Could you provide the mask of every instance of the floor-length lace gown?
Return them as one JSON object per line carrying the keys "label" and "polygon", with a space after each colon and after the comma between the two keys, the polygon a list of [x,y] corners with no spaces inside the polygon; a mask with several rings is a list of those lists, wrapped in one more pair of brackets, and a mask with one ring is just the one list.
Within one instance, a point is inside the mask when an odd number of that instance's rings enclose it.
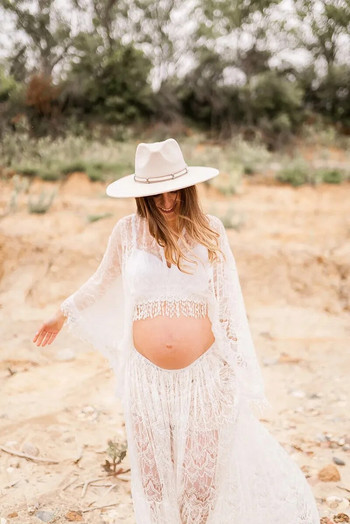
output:
{"label": "floor-length lace gown", "polygon": [[[190,276],[173,267],[167,267],[163,251],[150,235],[144,219],[132,214],[120,220],[110,238],[107,250],[98,269],[88,282],[62,304],[61,308],[68,317],[68,324],[77,334],[91,342],[109,358],[118,379],[118,392],[123,404],[131,469],[132,496],[137,524],[319,524],[320,519],[312,491],[302,471],[286,451],[259,420],[253,408],[255,400],[264,404],[259,366],[253,349],[237,277],[227,270],[234,268],[223,226],[217,217],[207,215],[211,224],[221,235],[221,244],[231,264],[212,270],[200,244],[192,249],[202,259],[195,274]],[[180,314],[191,316],[209,315],[215,340],[211,347],[191,364],[181,369],[162,369],[139,353],[133,345],[132,320],[151,316]],[[123,291],[125,298],[124,330],[122,340],[115,333],[115,315],[121,311],[99,308],[99,300],[109,286],[114,293],[111,282],[121,274],[123,278]],[[113,344],[107,340],[108,314],[110,321]]]}

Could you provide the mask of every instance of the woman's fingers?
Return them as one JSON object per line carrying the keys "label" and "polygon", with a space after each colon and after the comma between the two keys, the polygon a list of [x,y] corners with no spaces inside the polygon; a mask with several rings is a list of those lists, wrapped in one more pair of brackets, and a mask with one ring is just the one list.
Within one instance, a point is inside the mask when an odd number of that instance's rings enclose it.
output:
{"label": "woman's fingers", "polygon": [[48,344],[51,344],[54,340],[57,334],[56,332],[52,332],[49,341],[48,339]]}
{"label": "woman's fingers", "polygon": [[44,346],[48,344],[51,338],[52,333],[47,331],[46,330],[45,335],[42,342],[42,346]]}
{"label": "woman's fingers", "polygon": [[48,333],[46,329],[45,328],[41,328],[36,334],[33,340],[36,344],[37,346],[41,346],[45,345],[45,340],[48,334],[51,335],[51,333]]}

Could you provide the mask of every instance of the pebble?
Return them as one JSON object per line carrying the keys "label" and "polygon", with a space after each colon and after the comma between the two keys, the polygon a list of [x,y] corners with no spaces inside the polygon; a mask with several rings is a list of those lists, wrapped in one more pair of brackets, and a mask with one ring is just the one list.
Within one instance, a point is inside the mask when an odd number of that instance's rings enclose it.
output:
{"label": "pebble", "polygon": [[119,512],[118,512],[115,510],[110,510],[110,511],[103,513],[100,514],[101,519],[104,524],[116,524],[118,523],[118,519],[120,516]]}
{"label": "pebble", "polygon": [[35,513],[35,516],[44,522],[49,522],[53,520],[55,516],[53,512],[50,511],[40,510]]}
{"label": "pebble", "polygon": [[23,444],[22,449],[21,449],[23,453],[35,456],[38,456],[39,454],[39,450],[35,445],[30,442],[27,442]]}
{"label": "pebble", "polygon": [[32,515],[37,510],[39,506],[39,505],[38,501],[34,506],[28,506],[27,508],[28,514]]}
{"label": "pebble", "polygon": [[6,518],[0,517],[0,524],[7,524],[7,522],[8,522]]}
{"label": "pebble", "polygon": [[349,523],[350,521],[350,519],[348,515],[344,513],[338,513],[340,514],[334,515],[333,520],[334,518],[334,523],[342,523],[344,522]]}
{"label": "pebble", "polygon": [[321,481],[326,482],[333,481],[337,481],[341,480],[341,477],[339,471],[334,464],[328,464],[318,472],[318,477]]}
{"label": "pebble", "polygon": [[344,466],[345,464],[345,462],[341,459],[337,457],[333,456],[333,461],[335,464]]}
{"label": "pebble", "polygon": [[326,498],[326,504],[332,509],[336,509],[339,511],[343,511],[349,507],[349,503],[348,499],[336,496],[330,496]]}
{"label": "pebble", "polygon": [[92,421],[96,420],[99,416],[99,412],[92,406],[85,406],[80,412],[78,415],[78,418],[82,420],[87,420]]}

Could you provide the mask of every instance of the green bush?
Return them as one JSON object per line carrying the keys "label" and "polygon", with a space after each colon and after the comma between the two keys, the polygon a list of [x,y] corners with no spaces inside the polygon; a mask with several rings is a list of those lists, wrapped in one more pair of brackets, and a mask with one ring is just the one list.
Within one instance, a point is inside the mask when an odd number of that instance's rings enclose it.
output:
{"label": "green bush", "polygon": [[80,160],[78,160],[62,166],[61,171],[65,176],[74,172],[85,172],[86,170],[86,163]]}
{"label": "green bush", "polygon": [[87,218],[88,222],[91,223],[92,223],[104,218],[108,218],[112,216],[113,216],[113,214],[108,212],[107,213],[101,214],[96,214],[88,215]]}
{"label": "green bush", "polygon": [[55,190],[51,192],[51,195],[47,195],[46,192],[42,191],[35,201],[29,197],[28,200],[28,210],[30,213],[34,213],[43,214],[47,212],[51,206],[55,196],[56,196],[57,191]]}
{"label": "green bush", "polygon": [[319,175],[321,179],[324,183],[335,184],[340,184],[345,178],[344,173],[341,171],[337,169],[324,169],[319,172]]}

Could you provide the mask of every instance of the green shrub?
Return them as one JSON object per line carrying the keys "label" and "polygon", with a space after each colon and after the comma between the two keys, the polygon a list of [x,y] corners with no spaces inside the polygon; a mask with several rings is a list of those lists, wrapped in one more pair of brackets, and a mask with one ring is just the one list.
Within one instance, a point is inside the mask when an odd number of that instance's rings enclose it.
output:
{"label": "green shrub", "polygon": [[28,200],[28,210],[30,213],[34,213],[43,214],[47,212],[51,206],[57,191],[55,190],[51,192],[51,195],[45,195],[47,194],[43,191],[42,191],[38,198],[35,201],[30,198]]}
{"label": "green shrub", "polygon": [[317,180],[315,173],[312,167],[307,164],[303,159],[298,158],[293,160],[287,165],[277,172],[276,179],[281,182],[290,184],[294,187],[309,183],[315,183]]}
{"label": "green shrub", "polygon": [[56,181],[61,179],[62,178],[62,174],[60,170],[58,168],[54,167],[44,167],[39,169],[38,175],[42,180],[47,181]]}
{"label": "green shrub", "polygon": [[78,160],[62,166],[61,168],[61,172],[65,175],[72,174],[70,173],[77,172],[85,172],[86,170],[86,163],[82,161]]}
{"label": "green shrub", "polygon": [[338,184],[342,182],[345,178],[344,173],[341,171],[337,169],[322,169],[324,170],[320,170],[319,175],[321,179],[324,183],[334,184]]}
{"label": "green shrub", "polygon": [[87,218],[88,222],[92,223],[104,218],[108,218],[112,216],[113,216],[113,214],[108,212],[107,213],[101,214],[96,214],[88,215]]}

